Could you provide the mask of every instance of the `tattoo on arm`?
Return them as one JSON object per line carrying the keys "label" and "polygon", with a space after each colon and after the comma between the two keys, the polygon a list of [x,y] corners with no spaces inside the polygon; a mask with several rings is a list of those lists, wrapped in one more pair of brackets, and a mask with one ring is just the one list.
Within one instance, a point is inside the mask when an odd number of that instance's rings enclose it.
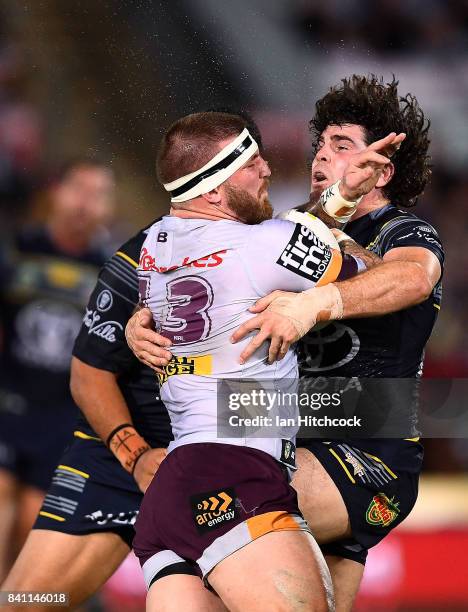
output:
{"label": "tattoo on arm", "polygon": [[340,247],[342,251],[347,254],[352,255],[361,259],[365,263],[367,270],[375,266],[383,263],[383,261],[379,256],[364,248],[352,240],[345,240],[340,242]]}

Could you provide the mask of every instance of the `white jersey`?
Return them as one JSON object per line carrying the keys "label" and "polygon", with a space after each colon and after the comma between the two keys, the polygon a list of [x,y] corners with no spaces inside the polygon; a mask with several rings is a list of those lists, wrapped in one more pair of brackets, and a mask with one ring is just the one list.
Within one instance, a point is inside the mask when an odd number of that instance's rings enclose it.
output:
{"label": "white jersey", "polygon": [[160,376],[161,398],[167,407],[171,420],[174,439],[168,451],[182,444],[197,442],[217,442],[245,445],[261,449],[279,459],[283,442],[277,438],[235,438],[217,437],[217,384],[221,379],[252,380],[297,380],[297,360],[291,349],[282,361],[267,364],[269,341],[265,343],[243,366],[239,364],[240,353],[250,340],[251,336],[236,344],[230,343],[230,336],[238,326],[254,315],[247,310],[256,300],[276,289],[298,292],[334,281],[340,272],[341,255],[318,239],[314,232],[306,226],[279,219],[269,220],[257,225],[249,225],[227,220],[183,219],[167,215],[150,227],[142,249],[138,271],[141,302],[152,310],[157,331],[172,341],[173,362],[165,368],[165,374]]}

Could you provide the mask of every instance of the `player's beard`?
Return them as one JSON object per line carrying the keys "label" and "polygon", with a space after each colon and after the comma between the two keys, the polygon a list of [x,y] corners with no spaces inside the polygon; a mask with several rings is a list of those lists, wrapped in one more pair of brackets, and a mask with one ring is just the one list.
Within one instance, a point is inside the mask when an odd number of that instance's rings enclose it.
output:
{"label": "player's beard", "polygon": [[268,182],[265,180],[259,190],[257,198],[256,198],[243,189],[229,184],[225,185],[228,206],[237,217],[246,224],[257,224],[272,218],[273,214],[273,209],[268,199],[268,193],[267,188]]}

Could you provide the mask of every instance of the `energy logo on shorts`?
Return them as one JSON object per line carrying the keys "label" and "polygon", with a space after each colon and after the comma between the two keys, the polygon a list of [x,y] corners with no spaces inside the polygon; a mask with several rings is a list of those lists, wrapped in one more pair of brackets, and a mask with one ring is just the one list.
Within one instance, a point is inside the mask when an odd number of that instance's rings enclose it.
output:
{"label": "energy logo on shorts", "polygon": [[375,526],[379,525],[385,527],[391,524],[396,519],[399,514],[399,503],[395,502],[393,496],[390,500],[384,493],[379,493],[374,496],[370,504],[366,513],[366,521],[370,524]]}
{"label": "energy logo on shorts", "polygon": [[191,497],[192,511],[199,534],[208,532],[212,529],[222,526],[238,517],[238,512],[235,504],[236,494],[232,488],[228,488],[221,491],[208,492]]}

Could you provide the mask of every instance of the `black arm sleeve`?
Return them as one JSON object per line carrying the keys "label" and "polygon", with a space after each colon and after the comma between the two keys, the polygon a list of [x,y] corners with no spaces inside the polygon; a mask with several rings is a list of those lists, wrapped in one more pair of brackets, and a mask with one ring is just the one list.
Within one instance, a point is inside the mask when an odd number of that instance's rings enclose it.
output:
{"label": "black arm sleeve", "polygon": [[420,247],[428,249],[435,254],[439,261],[442,269],[444,262],[444,250],[440,239],[435,229],[425,221],[417,218],[406,218],[402,219],[396,218],[382,228],[379,238],[379,255],[383,257],[385,253],[394,248],[407,247]]}

